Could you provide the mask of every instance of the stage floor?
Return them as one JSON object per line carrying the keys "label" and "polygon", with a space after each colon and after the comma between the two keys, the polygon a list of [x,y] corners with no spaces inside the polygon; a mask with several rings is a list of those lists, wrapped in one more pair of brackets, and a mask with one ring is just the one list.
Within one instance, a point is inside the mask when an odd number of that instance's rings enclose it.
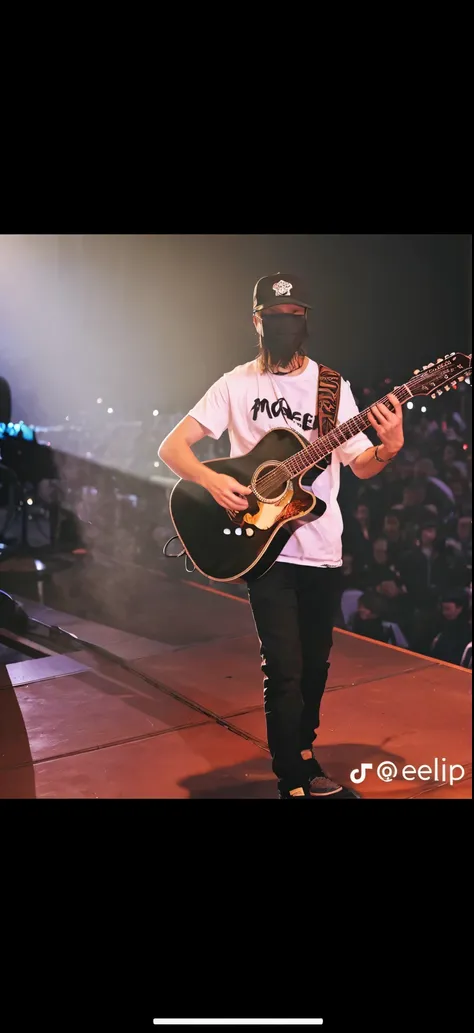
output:
{"label": "stage floor", "polygon": [[[156,579],[155,592],[157,639],[145,638],[23,600],[29,615],[64,628],[85,641],[103,647],[128,666],[78,646],[60,654],[3,665],[0,686],[0,798],[150,798],[276,799],[276,786],[266,745],[258,646],[249,606],[244,598],[195,583]],[[323,700],[318,756],[323,767],[337,780],[349,785],[351,771],[371,764],[357,789],[365,799],[470,799],[472,795],[471,742],[471,672],[336,630],[328,685]]]}

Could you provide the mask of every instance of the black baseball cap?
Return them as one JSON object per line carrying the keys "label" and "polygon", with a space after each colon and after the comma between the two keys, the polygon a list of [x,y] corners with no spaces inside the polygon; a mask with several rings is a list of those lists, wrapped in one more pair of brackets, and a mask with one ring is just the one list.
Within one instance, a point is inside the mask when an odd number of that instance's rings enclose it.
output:
{"label": "black baseball cap", "polygon": [[306,291],[300,277],[287,273],[278,272],[271,275],[260,278],[255,285],[253,295],[253,312],[274,306],[287,303],[292,303],[307,308],[312,308],[305,299]]}

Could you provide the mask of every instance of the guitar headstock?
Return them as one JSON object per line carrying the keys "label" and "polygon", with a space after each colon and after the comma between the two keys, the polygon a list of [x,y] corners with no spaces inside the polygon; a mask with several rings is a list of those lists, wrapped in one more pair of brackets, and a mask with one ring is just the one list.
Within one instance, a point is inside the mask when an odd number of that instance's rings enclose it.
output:
{"label": "guitar headstock", "polygon": [[406,385],[413,396],[430,396],[434,398],[443,394],[443,390],[449,391],[451,387],[456,388],[458,383],[466,380],[472,373],[472,355],[455,352],[448,354],[443,359],[439,358],[435,363],[430,363],[421,370],[415,370],[415,375]]}

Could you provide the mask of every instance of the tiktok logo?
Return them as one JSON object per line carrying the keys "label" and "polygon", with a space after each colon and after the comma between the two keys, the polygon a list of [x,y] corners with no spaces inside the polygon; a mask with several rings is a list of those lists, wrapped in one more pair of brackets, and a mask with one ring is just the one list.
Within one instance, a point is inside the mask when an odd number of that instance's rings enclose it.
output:
{"label": "tiktok logo", "polygon": [[350,774],[350,778],[353,783],[362,783],[365,779],[367,771],[373,768],[372,763],[361,763],[360,775],[358,768],[353,769]]}

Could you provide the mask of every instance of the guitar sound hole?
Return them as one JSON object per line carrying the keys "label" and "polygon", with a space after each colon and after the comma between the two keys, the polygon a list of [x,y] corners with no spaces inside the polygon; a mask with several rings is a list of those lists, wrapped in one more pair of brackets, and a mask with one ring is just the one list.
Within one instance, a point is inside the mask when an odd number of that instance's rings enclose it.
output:
{"label": "guitar sound hole", "polygon": [[275,470],[275,465],[272,464],[262,468],[259,472],[255,485],[256,491],[264,498],[268,500],[279,499],[285,491],[285,482],[282,482],[280,476]]}

